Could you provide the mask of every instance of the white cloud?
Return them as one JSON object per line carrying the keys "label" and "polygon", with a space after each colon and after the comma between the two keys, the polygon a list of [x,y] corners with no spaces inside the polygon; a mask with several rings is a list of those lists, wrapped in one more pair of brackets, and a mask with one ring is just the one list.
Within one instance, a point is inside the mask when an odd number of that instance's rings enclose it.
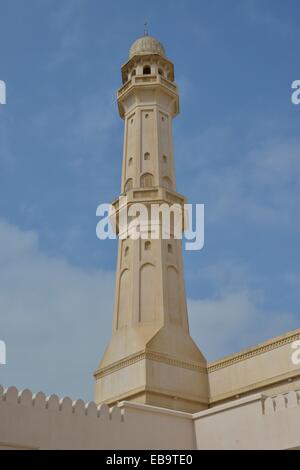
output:
{"label": "white cloud", "polygon": [[[93,395],[93,385],[92,372],[97,366],[110,335],[114,294],[114,273],[99,270],[88,271],[70,264],[65,259],[49,257],[40,249],[37,232],[24,231],[2,220],[0,226],[0,338],[7,344],[7,365],[1,367],[1,382],[7,385],[13,384],[21,388],[27,387],[49,393],[67,394],[90,399]],[[201,269],[195,274],[199,283],[208,282],[212,289],[211,298],[189,300],[189,315],[192,335],[208,359],[215,359],[297,327],[297,319],[291,312],[265,311],[263,291],[255,287],[247,266],[231,263],[225,263]]]}
{"label": "white cloud", "polygon": [[[210,128],[186,142],[180,142],[180,153],[184,152],[192,156],[185,162],[191,174],[190,178],[193,196],[198,198],[201,193],[202,201],[210,208],[206,213],[210,221],[219,222],[229,217],[257,224],[261,227],[270,227],[287,226],[291,228],[299,228],[298,207],[298,202],[300,198],[300,139],[280,139],[266,140],[256,143],[255,148],[249,151],[243,151],[239,136],[234,135],[230,129]],[[247,140],[247,136],[243,135],[243,139]]]}
{"label": "white cloud", "polygon": [[1,220],[0,229],[0,337],[7,344],[7,365],[1,368],[1,382],[48,392],[91,398],[93,391],[92,372],[97,366],[106,343],[109,339],[111,327],[114,289],[114,274],[100,270],[89,272],[70,264],[63,259],[51,258],[42,252],[39,246],[36,232],[23,231]]}
{"label": "white cloud", "polygon": [[219,298],[196,300],[189,301],[189,313],[191,332],[198,345],[206,357],[210,360],[214,360],[248,347],[253,346],[258,343],[298,327],[296,316],[287,312],[266,312],[260,305],[259,295],[252,291],[244,291],[225,294]]}
{"label": "white cloud", "polygon": [[208,282],[213,290],[210,298],[189,300],[189,316],[192,335],[203,352],[209,360],[217,359],[225,355],[230,354],[299,327],[299,320],[293,312],[266,309],[263,287],[256,288],[263,285],[263,280],[253,279],[250,272],[246,266],[225,262],[199,270],[197,276],[199,283]]}

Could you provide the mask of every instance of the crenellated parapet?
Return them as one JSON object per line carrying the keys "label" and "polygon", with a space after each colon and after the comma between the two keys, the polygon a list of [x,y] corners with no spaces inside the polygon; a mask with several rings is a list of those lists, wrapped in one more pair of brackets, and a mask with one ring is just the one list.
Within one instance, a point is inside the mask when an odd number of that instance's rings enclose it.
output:
{"label": "crenellated parapet", "polygon": [[[86,403],[82,400],[73,400],[68,397],[60,398],[54,394],[47,397],[43,392],[33,393],[28,389],[20,391],[15,387],[3,388],[0,384],[0,450],[7,449],[29,449],[33,450],[44,449],[52,450],[57,449],[81,449],[85,450],[98,449],[142,449],[146,448],[185,449],[194,448],[194,430],[192,418],[190,414],[150,407],[145,405],[126,402],[121,402],[113,407],[109,407],[105,404],[97,405],[93,402]],[[163,434],[150,431],[145,441],[145,429],[164,429]]]}
{"label": "crenellated parapet", "polygon": [[[47,397],[44,393],[40,392],[34,394],[29,390],[18,391],[16,387],[4,388],[0,385],[0,449],[150,449],[293,449],[300,448],[299,424],[300,420],[300,389],[296,388],[285,393],[269,396],[259,393],[225,403],[193,414],[137,403],[125,401],[111,408],[104,404],[98,406],[93,402],[86,403],[82,400],[73,400],[68,397],[60,398],[54,394]],[[162,432],[156,433],[157,428]]]}
{"label": "crenellated parapet", "polygon": [[124,416],[124,410],[116,406],[110,408],[105,404],[96,405],[94,401],[86,402],[80,399],[74,400],[68,397],[59,398],[55,393],[47,396],[42,392],[33,393],[28,389],[19,391],[16,387],[12,386],[8,388],[4,388],[0,384],[0,401],[4,402],[11,405],[17,405],[31,407],[35,409],[46,410],[54,412],[60,412],[64,414],[74,414],[82,417],[86,416],[87,418],[107,420],[108,421],[112,419],[119,421],[123,420]]}

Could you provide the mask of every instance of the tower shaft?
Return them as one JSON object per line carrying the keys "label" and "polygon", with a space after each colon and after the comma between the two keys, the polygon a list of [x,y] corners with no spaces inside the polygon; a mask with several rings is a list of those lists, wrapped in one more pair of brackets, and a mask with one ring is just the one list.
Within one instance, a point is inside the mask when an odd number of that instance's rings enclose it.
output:
{"label": "tower shaft", "polygon": [[[206,360],[189,335],[188,319],[183,274],[181,240],[174,237],[174,222],[169,237],[165,240],[164,235],[160,214],[156,220],[159,236],[155,240],[147,224],[142,237],[133,240],[129,233],[125,238],[118,222],[116,228],[119,234],[115,302],[112,336],[96,374],[96,403],[105,402],[112,404],[122,400],[130,400],[148,404],[187,411],[196,411],[207,407],[207,377]],[[114,201],[117,217],[124,210],[129,219],[133,204],[142,204],[150,214],[152,205],[158,205],[182,207],[185,201],[184,197],[176,192],[172,134],[172,119],[178,114],[179,106],[178,88],[173,81],[173,65],[164,56],[164,50],[158,42],[146,35],[139,46],[134,44],[131,49],[132,57],[122,68],[124,84],[118,92],[119,113],[125,122],[121,194],[126,197],[125,202]]]}

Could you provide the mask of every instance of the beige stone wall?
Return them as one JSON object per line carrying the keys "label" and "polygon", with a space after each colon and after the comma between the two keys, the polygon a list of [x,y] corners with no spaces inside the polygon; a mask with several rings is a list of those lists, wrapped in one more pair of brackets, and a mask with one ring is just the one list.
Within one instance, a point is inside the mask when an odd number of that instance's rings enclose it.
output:
{"label": "beige stone wall", "polygon": [[153,407],[124,402],[117,407],[110,409],[105,405],[96,406],[93,402],[86,404],[81,400],[73,401],[68,397],[61,400],[54,394],[47,398],[42,392],[34,395],[28,390],[19,393],[15,387],[4,390],[0,386],[0,449],[147,449],[193,449],[195,444],[193,423],[189,414],[171,411]]}
{"label": "beige stone wall", "polygon": [[273,397],[266,397],[262,394],[257,394],[221,405],[194,415],[195,431],[198,449],[231,449],[235,450],[244,449],[294,449],[300,446],[300,390]]}
{"label": "beige stone wall", "polygon": [[300,339],[300,328],[281,336],[274,338],[249,349],[208,364],[210,395],[210,405],[212,406],[239,397],[246,396],[253,393],[262,392],[268,395],[283,393],[296,388],[300,388],[300,366],[292,363],[292,355],[295,350],[292,347],[293,342]]}
{"label": "beige stone wall", "polygon": [[177,449],[187,450],[200,449],[300,449],[300,390],[270,397],[259,394],[240,399],[194,414],[195,415],[129,402],[120,403],[118,407],[110,409],[105,405],[97,406],[93,402],[86,404],[80,400],[72,402],[69,398],[59,399],[54,395],[47,398],[42,392],[34,395],[29,391],[18,392],[14,386],[4,391],[0,386],[0,450],[11,449]]}

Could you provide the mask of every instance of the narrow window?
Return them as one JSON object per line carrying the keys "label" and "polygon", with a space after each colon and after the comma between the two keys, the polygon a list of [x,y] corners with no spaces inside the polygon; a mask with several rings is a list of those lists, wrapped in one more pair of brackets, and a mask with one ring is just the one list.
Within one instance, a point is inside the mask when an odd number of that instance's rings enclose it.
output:
{"label": "narrow window", "polygon": [[163,178],[163,186],[169,189],[171,189],[172,185],[172,182],[170,178],[166,176],[164,177]]}
{"label": "narrow window", "polygon": [[140,181],[141,187],[152,187],[153,185],[153,175],[150,173],[146,173],[142,175]]}
{"label": "narrow window", "polygon": [[143,68],[143,74],[146,75],[150,75],[151,73],[151,69],[149,65],[145,65]]}
{"label": "narrow window", "polygon": [[129,178],[126,182],[124,188],[124,190],[125,194],[128,190],[132,189],[133,185],[133,181],[132,178]]}

